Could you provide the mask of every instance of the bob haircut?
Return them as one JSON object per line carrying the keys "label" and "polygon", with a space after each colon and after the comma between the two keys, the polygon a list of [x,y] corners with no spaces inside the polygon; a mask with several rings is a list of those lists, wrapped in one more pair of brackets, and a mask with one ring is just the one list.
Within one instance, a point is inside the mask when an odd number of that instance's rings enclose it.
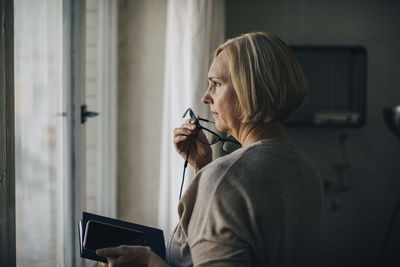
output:
{"label": "bob haircut", "polygon": [[214,59],[223,51],[225,51],[229,65],[232,83],[238,97],[239,103],[242,113],[242,123],[256,122],[266,122],[276,121],[285,122],[289,120],[292,114],[303,102],[307,93],[307,83],[302,69],[294,54],[283,41],[274,35],[262,32],[244,34],[232,39],[230,39],[216,49]]}

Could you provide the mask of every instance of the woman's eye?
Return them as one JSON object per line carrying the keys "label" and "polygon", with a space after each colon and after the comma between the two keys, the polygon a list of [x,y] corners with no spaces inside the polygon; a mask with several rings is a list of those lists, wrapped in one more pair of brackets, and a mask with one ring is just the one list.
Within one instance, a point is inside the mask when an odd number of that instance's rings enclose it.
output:
{"label": "woman's eye", "polygon": [[221,83],[219,82],[214,82],[214,85],[217,87],[221,86]]}

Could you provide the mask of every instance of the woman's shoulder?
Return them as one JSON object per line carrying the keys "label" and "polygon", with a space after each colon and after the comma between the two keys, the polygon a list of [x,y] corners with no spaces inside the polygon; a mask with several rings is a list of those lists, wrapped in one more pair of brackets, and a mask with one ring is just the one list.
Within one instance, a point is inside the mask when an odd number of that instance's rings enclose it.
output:
{"label": "woman's shoulder", "polygon": [[259,163],[254,162],[255,159],[260,158],[260,155],[267,154],[265,148],[259,147],[263,144],[256,144],[250,146],[241,148],[227,155],[217,158],[202,169],[199,174],[199,183],[201,188],[208,193],[213,192],[217,189],[223,190],[224,186],[233,182],[248,178],[248,171],[261,168]]}
{"label": "woman's shoulder", "polygon": [[249,187],[253,190],[259,184],[266,185],[272,183],[277,183],[281,179],[291,179],[296,176],[294,173],[307,173],[313,176],[319,176],[318,170],[313,163],[303,151],[289,140],[283,139],[270,139],[268,140],[261,140],[249,146],[239,149],[228,155],[218,158],[212,162],[202,170],[201,178],[199,182],[204,185],[206,190],[213,188],[219,188],[223,190],[227,185],[231,186],[233,184],[244,188]]}
{"label": "woman's shoulder", "polygon": [[246,147],[243,147],[237,150],[232,153],[219,158],[210,163],[206,168],[210,171],[221,171],[228,172],[237,169],[249,168],[248,171],[256,169],[260,169],[264,166],[270,164],[274,165],[278,161],[287,160],[291,158],[299,158],[301,151],[299,148],[287,139],[265,139],[254,143]]}

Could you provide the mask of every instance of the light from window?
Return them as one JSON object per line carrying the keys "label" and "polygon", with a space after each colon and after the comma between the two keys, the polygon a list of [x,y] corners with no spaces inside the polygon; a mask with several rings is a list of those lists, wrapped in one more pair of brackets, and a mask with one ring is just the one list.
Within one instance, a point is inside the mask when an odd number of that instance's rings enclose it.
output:
{"label": "light from window", "polygon": [[63,150],[65,135],[65,120],[63,116],[62,61],[62,0],[14,0],[14,16],[15,38],[14,43],[15,63],[15,129],[16,177],[16,224],[17,266],[62,266],[63,236],[63,199],[64,159]]}

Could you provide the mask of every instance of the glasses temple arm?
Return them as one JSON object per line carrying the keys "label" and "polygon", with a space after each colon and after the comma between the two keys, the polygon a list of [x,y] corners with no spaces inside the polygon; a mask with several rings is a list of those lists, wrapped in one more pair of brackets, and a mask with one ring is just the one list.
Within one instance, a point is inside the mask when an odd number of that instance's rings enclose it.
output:
{"label": "glasses temple arm", "polygon": [[198,117],[197,119],[201,121],[207,122],[215,124],[215,122],[202,118]]}

